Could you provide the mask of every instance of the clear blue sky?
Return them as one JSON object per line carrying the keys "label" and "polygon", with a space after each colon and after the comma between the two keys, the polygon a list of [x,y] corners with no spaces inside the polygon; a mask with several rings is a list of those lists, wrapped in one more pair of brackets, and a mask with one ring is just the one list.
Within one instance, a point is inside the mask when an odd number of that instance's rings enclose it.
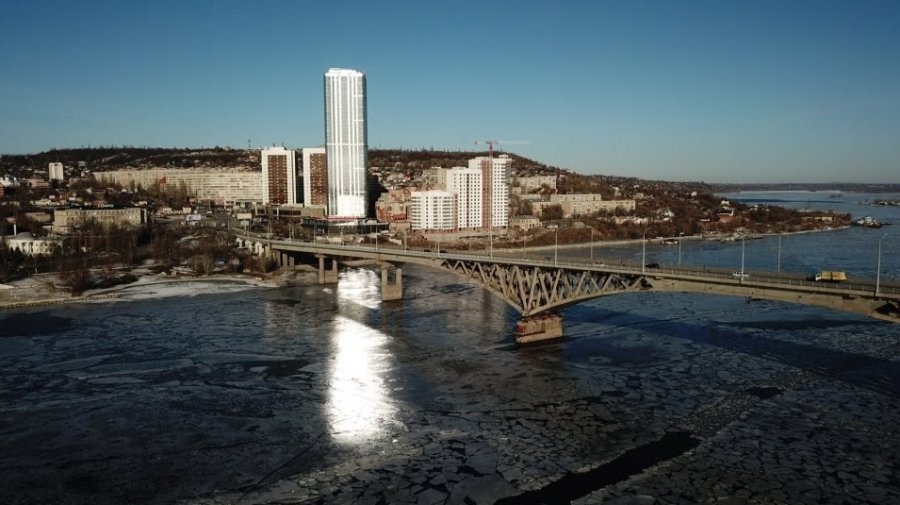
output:
{"label": "clear blue sky", "polygon": [[258,146],[275,143],[291,147],[320,145],[324,138],[322,78],[328,67],[349,67],[367,72],[370,140],[371,147],[472,149],[474,139],[531,141],[506,148],[542,162],[586,173],[714,182],[900,182],[900,1],[731,1],[419,1],[230,1],[216,0],[78,1],[4,0],[0,17],[0,153],[23,153],[86,145],[185,146]]}

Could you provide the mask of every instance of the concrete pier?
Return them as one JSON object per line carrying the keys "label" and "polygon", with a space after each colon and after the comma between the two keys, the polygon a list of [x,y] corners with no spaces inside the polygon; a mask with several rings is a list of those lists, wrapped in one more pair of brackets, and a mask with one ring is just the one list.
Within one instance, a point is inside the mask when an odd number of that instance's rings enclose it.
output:
{"label": "concrete pier", "polygon": [[[319,284],[336,284],[338,281],[338,262],[335,258],[330,258],[324,255],[318,255],[319,263],[318,275]],[[331,260],[331,269],[326,269],[326,260]]]}
{"label": "concrete pier", "polygon": [[402,268],[392,265],[382,265],[381,270],[381,279],[382,301],[386,301],[401,300],[403,287],[402,280]]}
{"label": "concrete pier", "polygon": [[563,334],[562,316],[555,313],[546,313],[533,316],[525,317],[518,322],[516,328],[516,343],[523,344],[561,338]]}

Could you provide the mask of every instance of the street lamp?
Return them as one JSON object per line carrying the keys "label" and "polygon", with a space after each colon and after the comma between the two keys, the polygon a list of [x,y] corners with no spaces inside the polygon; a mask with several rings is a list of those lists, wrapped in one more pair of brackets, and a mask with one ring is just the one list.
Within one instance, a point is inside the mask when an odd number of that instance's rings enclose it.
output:
{"label": "street lamp", "polygon": [[489,230],[489,254],[491,259],[493,259],[493,240],[492,227],[490,227]]}
{"label": "street lamp", "polygon": [[877,254],[876,274],[875,295],[878,296],[880,289],[880,274],[881,254],[881,250],[882,240],[889,234],[885,233],[878,239]]}
{"label": "street lamp", "polygon": [[593,241],[594,243],[593,236],[593,227],[591,227],[590,230],[590,260],[592,264],[594,259],[593,254]]}
{"label": "street lamp", "polygon": [[741,251],[741,265],[740,278],[740,282],[742,285],[744,281],[745,261],[745,236],[742,236],[741,241],[742,246]]}
{"label": "street lamp", "polygon": [[554,230],[555,232],[555,239],[554,258],[554,266],[557,266],[558,254],[558,228]]}
{"label": "street lamp", "polygon": [[678,265],[680,266],[682,262],[682,247],[683,233],[679,233],[678,244]]}

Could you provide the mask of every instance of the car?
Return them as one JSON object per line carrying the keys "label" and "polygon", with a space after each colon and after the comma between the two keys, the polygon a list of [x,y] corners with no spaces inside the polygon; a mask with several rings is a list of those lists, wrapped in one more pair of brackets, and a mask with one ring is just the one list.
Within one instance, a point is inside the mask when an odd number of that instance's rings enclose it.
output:
{"label": "car", "polygon": [[736,271],[732,273],[732,276],[736,279],[745,280],[749,279],[750,275],[749,274]]}
{"label": "car", "polygon": [[660,268],[660,264],[655,262],[651,262],[653,263],[647,263],[645,266],[645,268],[657,269]]}

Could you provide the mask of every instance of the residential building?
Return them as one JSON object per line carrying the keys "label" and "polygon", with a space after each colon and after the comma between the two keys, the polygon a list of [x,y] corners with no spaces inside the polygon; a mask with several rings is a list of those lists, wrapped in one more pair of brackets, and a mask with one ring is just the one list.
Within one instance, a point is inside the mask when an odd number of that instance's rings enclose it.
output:
{"label": "residential building", "polygon": [[601,194],[556,194],[550,196],[550,205],[559,204],[563,212],[563,217],[567,218],[577,216],[587,215],[599,212],[614,212],[619,209],[629,212],[634,211],[636,205],[634,199],[624,200],[613,200],[603,201]]}
{"label": "residential building", "polygon": [[262,173],[258,171],[223,169],[148,169],[146,170],[125,170],[102,172],[95,172],[93,175],[96,180],[108,183],[117,183],[125,187],[135,186],[147,189],[157,187],[161,191],[184,191],[201,201],[212,201],[219,205],[231,205],[245,203],[263,203]]}
{"label": "residential building", "polygon": [[411,229],[416,230],[452,230],[456,228],[457,194],[447,191],[431,190],[429,191],[415,191],[410,194],[410,205],[409,209]]}
{"label": "residential building", "polygon": [[302,148],[302,155],[303,191],[303,201],[306,206],[327,207],[328,183],[327,175],[328,171],[327,163],[326,148],[322,147],[316,147],[314,148]]}
{"label": "residential building", "polygon": [[93,221],[106,226],[114,224],[128,226],[138,226],[147,222],[146,215],[146,209],[140,208],[125,208],[121,209],[58,209],[54,211],[53,232],[65,233],[88,222]]}
{"label": "residential building", "polygon": [[49,176],[49,180],[53,180],[64,181],[64,171],[63,164],[59,162],[51,162],[48,166]]}
{"label": "residential building", "polygon": [[509,185],[508,176],[511,159],[508,155],[501,155],[497,157],[477,157],[469,161],[469,169],[481,169],[483,184],[482,191],[483,199],[482,220],[484,228],[504,228],[508,227],[509,207]]}
{"label": "residential building", "polygon": [[479,229],[484,226],[483,211],[485,203],[483,197],[483,171],[479,168],[454,167],[443,171],[439,180],[444,181],[444,186],[440,189],[457,194],[456,225],[458,229]]}
{"label": "residential building", "polygon": [[331,217],[366,217],[368,198],[367,167],[367,142],[366,79],[363,73],[356,70],[333,68],[325,72],[325,108],[328,199],[327,200],[327,214]]}
{"label": "residential building", "polygon": [[548,175],[546,176],[534,176],[518,177],[517,181],[523,192],[530,192],[539,189],[543,186],[546,186],[551,189],[556,189],[556,175]]}
{"label": "residential building", "polygon": [[282,147],[274,147],[261,150],[262,178],[262,204],[291,205],[297,204],[297,174],[295,164],[295,151]]}

